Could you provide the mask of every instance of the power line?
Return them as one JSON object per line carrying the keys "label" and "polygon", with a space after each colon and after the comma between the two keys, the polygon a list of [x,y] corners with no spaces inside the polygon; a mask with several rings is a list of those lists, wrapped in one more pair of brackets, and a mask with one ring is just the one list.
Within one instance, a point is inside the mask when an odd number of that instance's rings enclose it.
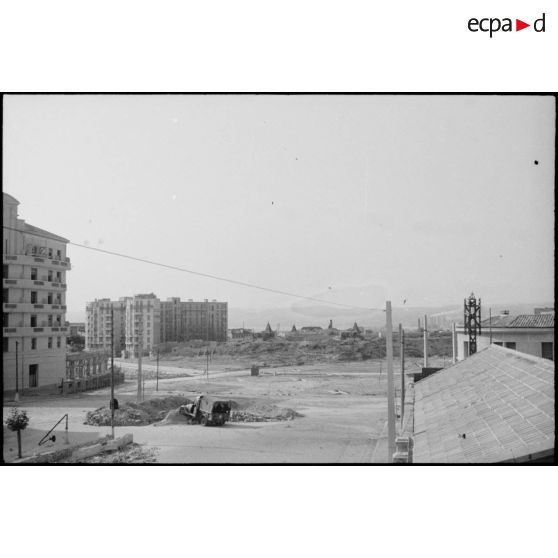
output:
{"label": "power line", "polygon": [[[142,258],[89,246],[83,244],[67,241],[70,245],[98,252],[160,267],[216,280],[249,288],[251,288],[282,295],[317,302],[334,306],[368,311],[373,310],[381,310],[376,308],[371,308],[345,304],[325,300],[314,297],[307,296],[262,286],[233,279],[226,278],[185,268],[162,263]],[[3,228],[22,233],[27,232],[22,230],[3,225]],[[35,236],[51,239],[51,237],[34,232],[28,232]]]}

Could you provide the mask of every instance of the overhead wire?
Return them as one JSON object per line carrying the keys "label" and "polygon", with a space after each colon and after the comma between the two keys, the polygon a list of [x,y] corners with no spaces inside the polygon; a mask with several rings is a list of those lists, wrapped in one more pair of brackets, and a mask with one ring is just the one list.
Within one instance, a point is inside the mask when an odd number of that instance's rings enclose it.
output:
{"label": "overhead wire", "polygon": [[[318,298],[267,287],[246,282],[197,271],[177,266],[154,261],[126,254],[115,252],[78,243],[71,241],[67,241],[70,245],[105,254],[123,258],[160,267],[190,274],[232,284],[291,297],[320,303],[338,307],[370,311],[373,310],[384,310],[382,309],[352,305],[330,301]],[[3,228],[21,233],[25,233],[26,231],[3,225]],[[31,234],[45,238],[52,238],[33,231]]]}

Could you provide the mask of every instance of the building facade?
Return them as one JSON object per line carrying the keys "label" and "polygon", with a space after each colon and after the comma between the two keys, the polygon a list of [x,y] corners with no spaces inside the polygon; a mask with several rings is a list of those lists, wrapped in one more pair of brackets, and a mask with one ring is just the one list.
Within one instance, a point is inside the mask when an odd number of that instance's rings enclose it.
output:
{"label": "building facade", "polygon": [[114,331],[114,348],[115,354],[119,355],[125,349],[126,343],[126,312],[127,298],[123,297],[116,301],[111,301],[108,298],[96,300],[87,304],[86,309],[85,336],[85,351],[111,351],[111,336]]}
{"label": "building facade", "polygon": [[199,302],[191,300],[181,302],[180,298],[174,297],[161,302],[161,342],[172,341],[186,341],[194,339],[217,341],[226,341],[228,325],[228,303],[215,300],[210,301],[206,298],[203,302]]}
{"label": "building facade", "polygon": [[197,339],[212,341],[226,341],[228,324],[228,303],[214,300],[199,302],[191,300],[183,301],[178,297],[169,298],[165,301],[160,301],[154,293],[121,298],[117,303],[104,298],[87,304],[86,311],[86,350],[110,350],[110,313],[112,308],[114,313],[115,341],[115,351],[125,351],[126,356],[137,356],[141,344],[143,355],[152,352],[158,344],[169,342],[182,342]]}
{"label": "building facade", "polygon": [[66,273],[71,269],[70,260],[66,256],[67,239],[29,224],[18,218],[19,201],[4,192],[3,202],[3,387],[7,391],[37,388],[58,383],[66,376],[66,343],[67,329],[65,325],[66,303]]}
{"label": "building facade", "polygon": [[[500,315],[481,321],[481,335],[477,335],[477,352],[493,344],[543,358],[554,360],[554,314],[549,313],[529,314],[513,316],[504,312]],[[460,324],[456,329],[457,359],[462,360],[469,356],[469,337]]]}
{"label": "building facade", "polygon": [[126,353],[130,356],[136,357],[140,354],[147,354],[152,351],[160,342],[160,300],[152,293],[150,294],[139,294],[129,298],[126,301],[126,316],[125,320],[126,336]]}

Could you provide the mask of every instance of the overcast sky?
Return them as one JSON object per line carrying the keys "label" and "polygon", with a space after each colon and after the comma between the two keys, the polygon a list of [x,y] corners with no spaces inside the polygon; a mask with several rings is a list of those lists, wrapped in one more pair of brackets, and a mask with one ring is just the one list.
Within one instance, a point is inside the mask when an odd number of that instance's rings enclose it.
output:
{"label": "overcast sky", "polygon": [[[19,217],[75,242],[278,289],[366,307],[381,306],[386,299],[414,306],[459,304],[472,290],[491,304],[554,300],[554,101],[553,97],[470,96],[226,96],[17,96],[4,98],[4,190],[20,200]],[[68,317],[82,320],[86,301],[150,291],[164,297],[227,300],[232,307],[291,306],[295,299],[146,265],[72,246],[67,249],[74,269],[68,274]]]}

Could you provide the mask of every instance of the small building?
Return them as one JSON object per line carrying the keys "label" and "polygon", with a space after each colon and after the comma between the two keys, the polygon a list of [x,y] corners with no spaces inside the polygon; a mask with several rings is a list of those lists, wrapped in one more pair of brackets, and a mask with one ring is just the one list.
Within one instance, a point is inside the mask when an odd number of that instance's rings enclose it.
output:
{"label": "small building", "polygon": [[414,417],[412,462],[417,463],[494,463],[517,462],[553,462],[554,456],[555,423],[554,410],[555,401],[554,388],[555,365],[553,361],[493,345],[414,384]]}
{"label": "small building", "polygon": [[67,321],[68,329],[68,334],[70,337],[77,336],[81,336],[85,337],[85,324],[84,322],[72,323],[68,323]]}
{"label": "small building", "polygon": [[[500,315],[485,319],[481,323],[481,335],[477,334],[477,352],[487,347],[492,343],[500,346],[547,359],[554,360],[554,314],[548,313],[529,314],[513,316],[504,310]],[[469,356],[469,337],[462,324],[456,327],[457,341],[457,359],[462,360]]]}
{"label": "small building", "polygon": [[303,334],[317,334],[323,332],[323,328],[319,326],[305,326],[300,329],[300,333]]}
{"label": "small building", "polygon": [[251,338],[253,335],[253,331],[252,329],[240,328],[234,328],[230,330],[231,336],[232,339],[236,339]]}

